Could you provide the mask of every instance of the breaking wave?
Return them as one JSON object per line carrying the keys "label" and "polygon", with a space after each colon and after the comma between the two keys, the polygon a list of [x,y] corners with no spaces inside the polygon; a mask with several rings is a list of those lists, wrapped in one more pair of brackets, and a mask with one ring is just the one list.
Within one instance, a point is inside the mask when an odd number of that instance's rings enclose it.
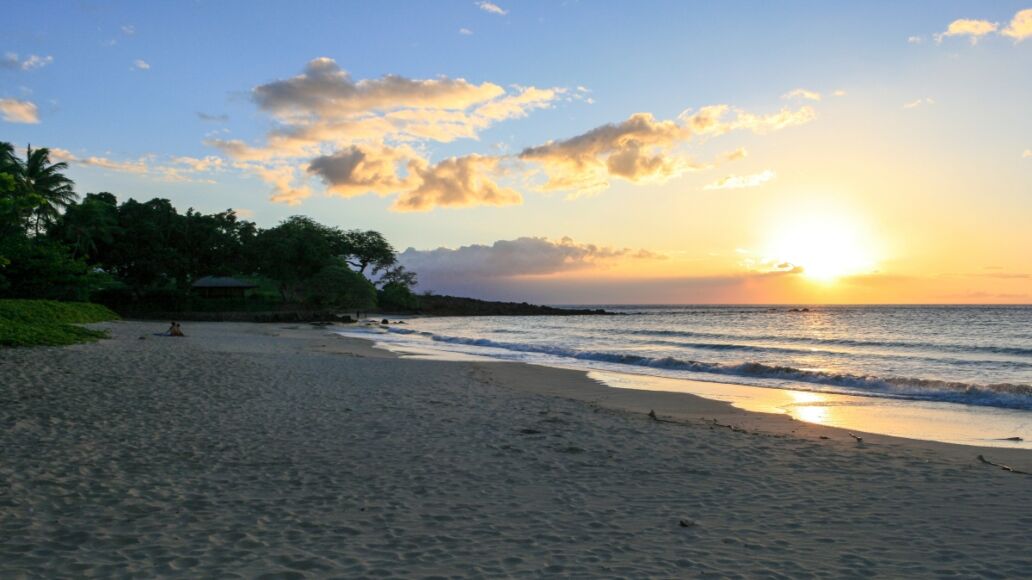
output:
{"label": "breaking wave", "polygon": [[[669,356],[663,357],[651,357],[637,354],[575,349],[556,345],[507,342],[481,338],[460,337],[392,327],[388,329],[391,333],[422,336],[436,342],[477,347],[484,347],[524,353],[531,353],[571,359],[667,370],[782,381],[796,383],[791,388],[800,388],[804,385],[812,385],[811,390],[849,394],[919,400],[937,401],[1020,409],[1032,409],[1032,385],[1020,383],[977,384],[908,377],[884,377],[806,369],[755,362],[745,362],[734,364],[696,361]],[[1012,349],[1022,351],[1029,349]]]}

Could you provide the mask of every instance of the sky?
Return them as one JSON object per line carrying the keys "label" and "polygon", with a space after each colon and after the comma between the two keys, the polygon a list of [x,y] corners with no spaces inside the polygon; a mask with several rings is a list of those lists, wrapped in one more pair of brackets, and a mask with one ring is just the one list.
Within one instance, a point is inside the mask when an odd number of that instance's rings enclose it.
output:
{"label": "sky", "polygon": [[249,2],[196,0],[172,2],[22,2],[6,7],[0,26],[0,141],[51,148],[53,158],[67,162],[79,193],[110,191],[120,199],[164,197],[180,208],[212,212],[231,208],[264,228],[301,213],[333,226],[381,230],[399,250],[401,262],[419,274],[420,290],[549,304],[678,303],[1032,303],[1032,3],[1007,1],[689,2]]}

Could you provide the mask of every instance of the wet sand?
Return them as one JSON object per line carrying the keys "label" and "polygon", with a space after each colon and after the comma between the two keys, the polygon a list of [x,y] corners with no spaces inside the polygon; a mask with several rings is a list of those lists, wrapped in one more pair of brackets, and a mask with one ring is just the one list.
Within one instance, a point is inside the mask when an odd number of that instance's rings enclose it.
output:
{"label": "wet sand", "polygon": [[575,371],[490,362],[451,362],[405,359],[312,326],[191,323],[185,339],[154,337],[161,323],[110,322],[113,338],[92,345],[0,351],[0,536],[0,577],[104,576],[337,577],[375,576],[426,577],[572,576],[587,577],[1016,577],[1031,574],[1032,478],[979,463],[977,454],[1032,472],[1032,452],[984,449],[865,435],[860,443],[843,431],[744,410],[693,395],[608,388]]}

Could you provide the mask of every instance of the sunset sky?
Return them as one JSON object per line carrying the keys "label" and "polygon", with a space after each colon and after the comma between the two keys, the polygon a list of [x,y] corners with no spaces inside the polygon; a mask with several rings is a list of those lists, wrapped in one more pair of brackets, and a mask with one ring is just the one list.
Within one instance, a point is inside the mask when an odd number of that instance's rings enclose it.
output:
{"label": "sunset sky", "polygon": [[122,199],[168,197],[182,210],[218,211],[229,208],[265,227],[299,212],[331,225],[380,230],[400,249],[402,261],[421,275],[421,289],[489,298],[551,303],[1030,303],[1032,295],[1032,3],[1022,2],[499,2],[100,2],[19,2],[6,7],[0,26],[0,141],[51,147],[55,157],[68,162],[79,193],[110,191]]}

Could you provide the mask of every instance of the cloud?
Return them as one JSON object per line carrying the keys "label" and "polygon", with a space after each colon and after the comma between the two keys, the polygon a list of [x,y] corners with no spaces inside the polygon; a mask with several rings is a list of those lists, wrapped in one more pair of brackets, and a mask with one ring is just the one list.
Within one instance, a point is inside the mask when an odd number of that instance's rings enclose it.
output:
{"label": "cloud", "polygon": [[53,63],[54,59],[51,55],[41,56],[33,54],[21,61],[17,53],[7,52],[0,59],[0,68],[13,69],[20,69],[26,71],[42,68]]}
{"label": "cloud", "polygon": [[499,15],[507,15],[508,11],[493,3],[485,0],[475,2],[475,5],[479,7],[483,11]]}
{"label": "cloud", "polygon": [[816,112],[812,107],[804,106],[794,110],[785,108],[776,113],[765,115],[758,115],[735,109],[736,119],[727,125],[727,130],[748,130],[758,134],[763,134],[780,130],[790,127],[808,123],[816,118]]}
{"label": "cloud", "polygon": [[[735,130],[750,130],[756,133],[764,133],[807,122],[815,118],[815,112],[807,105],[796,110],[784,109],[771,115],[758,115],[726,105],[705,106],[692,115],[685,111],[676,121],[660,121],[648,113],[637,113],[621,123],[603,125],[575,137],[525,149],[518,156],[522,160],[539,164],[548,178],[541,190],[569,190],[574,196],[592,193],[608,187],[611,178],[619,178],[634,183],[650,182],[661,183],[690,171],[704,168],[677,150],[695,135],[716,136]],[[734,118],[726,118],[733,110]]]}
{"label": "cloud", "polygon": [[486,205],[495,206],[518,205],[522,203],[522,196],[513,189],[500,186],[488,176],[497,170],[499,158],[476,155],[470,155],[463,157],[453,157],[431,166],[415,161],[409,164],[410,170],[420,182],[419,186],[398,196],[391,208],[397,211],[425,211],[438,207],[465,207]]}
{"label": "cloud", "polygon": [[794,275],[804,273],[804,267],[787,261],[767,258],[762,258],[754,255],[747,250],[743,250],[739,249],[738,252],[744,256],[740,261],[739,265],[743,268],[748,275],[765,277],[770,276]]}
{"label": "cloud", "polygon": [[843,97],[847,95],[847,91],[843,89],[838,89],[834,91],[833,91],[832,95],[836,97]]}
{"label": "cloud", "polygon": [[70,162],[77,159],[75,155],[68,150],[56,147],[49,147],[50,155],[51,159],[58,162]]}
{"label": "cloud", "polygon": [[502,279],[535,276],[545,276],[562,273],[607,268],[622,260],[662,259],[663,257],[647,250],[622,249],[574,242],[569,236],[554,241],[543,237],[522,237],[512,240],[499,240],[490,245],[473,244],[453,249],[418,250],[409,248],[398,255],[398,260],[406,269],[419,272],[421,288],[436,289],[456,280],[467,281],[471,280]]}
{"label": "cloud", "polygon": [[995,23],[984,20],[964,19],[958,19],[950,23],[946,31],[935,35],[936,42],[941,43],[945,37],[964,36],[968,36],[972,45],[977,44],[978,40],[982,37],[996,31],[999,25]]}
{"label": "cloud", "polygon": [[46,56],[31,55],[21,63],[22,70],[31,70],[45,67],[53,62],[53,57],[48,55]]}
{"label": "cloud", "polygon": [[474,34],[473,31],[467,28],[463,27],[464,28],[460,28],[458,32],[460,35],[469,36]]}
{"label": "cloud", "polygon": [[104,157],[90,156],[83,158],[73,158],[72,161],[78,164],[92,166],[118,172],[137,174],[147,174],[149,170],[146,160],[142,158],[134,161],[120,161],[112,160]]}
{"label": "cloud", "polygon": [[197,112],[196,114],[199,119],[203,121],[210,122],[216,122],[221,123],[229,121],[229,116],[226,114],[209,114],[202,112]]}
{"label": "cloud", "polygon": [[131,24],[127,24],[120,27],[121,33],[127,36],[132,36],[136,34],[136,30],[135,26]]}
{"label": "cloud", "polygon": [[1020,293],[993,293],[982,291],[970,291],[953,293],[941,295],[945,298],[950,299],[957,299],[957,298],[969,300],[977,299],[979,300],[989,298],[989,299],[1012,300],[1022,300],[1027,298],[1030,294]]}
{"label": "cloud", "polygon": [[207,156],[203,158],[197,158],[186,156],[182,156],[173,158],[173,163],[187,166],[191,171],[198,172],[207,172],[222,169],[224,166],[224,160],[216,156]]}
{"label": "cloud", "polygon": [[550,107],[565,91],[555,88],[515,87],[510,91],[492,83],[473,84],[461,79],[414,80],[396,76],[388,76],[378,79],[354,81],[330,59],[321,58],[310,61],[302,75],[256,87],[251,95],[261,109],[271,114],[279,123],[268,135],[264,146],[251,146],[237,140],[210,140],[208,144],[217,147],[236,159],[252,161],[316,156],[328,147],[340,148],[359,143],[413,142],[424,141],[450,142],[462,138],[475,139],[479,132],[500,121],[524,116],[533,110]]}
{"label": "cloud", "polygon": [[141,59],[137,59],[133,61],[131,69],[134,70],[149,70],[151,67],[151,65],[145,61]]}
{"label": "cloud", "polygon": [[34,103],[26,100],[12,99],[0,99],[0,116],[6,121],[11,123],[32,124],[37,124],[40,122],[38,114],[38,108]]}
{"label": "cloud", "polygon": [[519,194],[498,186],[484,172],[493,172],[498,163],[476,155],[432,166],[425,158],[424,144],[477,138],[480,132],[498,122],[523,117],[536,110],[550,107],[567,93],[564,89],[512,86],[507,89],[491,82],[475,83],[459,78],[412,79],[391,75],[375,79],[355,80],[329,57],[311,60],[300,75],[257,86],[251,96],[259,109],[269,114],[275,122],[262,145],[252,145],[239,140],[213,138],[206,141],[237,162],[240,169],[253,172],[275,186],[275,200],[296,203],[311,193],[302,183],[310,176],[321,178],[330,194],[346,197],[370,193],[403,195],[392,208],[403,211],[431,209],[432,204],[455,207],[476,202],[494,204],[519,203]]}
{"label": "cloud", "polygon": [[276,81],[256,87],[253,92],[253,98],[260,108],[281,118],[304,117],[342,118],[358,113],[408,108],[463,109],[505,94],[503,87],[490,83],[474,84],[462,79],[440,79],[414,80],[394,75],[356,82],[330,58],[318,58],[309,62],[302,74],[286,80]]}
{"label": "cloud", "polygon": [[1022,156],[1024,158],[1032,158],[1032,149],[1027,149],[1023,151]]}
{"label": "cloud", "polygon": [[311,196],[312,192],[307,185],[294,185],[297,181],[296,168],[290,165],[268,165],[239,163],[234,166],[252,172],[268,183],[272,185],[274,189],[273,193],[270,197],[271,201],[282,203],[293,206],[299,204],[305,199]]}
{"label": "cloud", "polygon": [[921,36],[910,36],[907,38],[907,42],[911,44],[921,44],[924,42],[924,38]]}
{"label": "cloud", "polygon": [[933,105],[937,102],[935,100],[929,97],[920,98],[910,102],[904,104],[902,108],[909,109],[918,107],[922,105]]}
{"label": "cloud", "polygon": [[575,137],[525,149],[518,155],[522,160],[536,162],[543,167],[548,179],[542,190],[571,190],[579,192],[597,191],[608,186],[610,177],[617,177],[633,182],[650,181],[663,181],[681,174],[691,166],[686,159],[669,155],[669,150],[690,135],[687,129],[673,121],[658,121],[650,113],[636,113],[621,123],[603,125]]}
{"label": "cloud", "polygon": [[1032,279],[1032,274],[1025,273],[1003,272],[981,272],[979,273],[972,273],[964,274],[964,276],[973,277],[979,277],[1001,279]]}
{"label": "cloud", "polygon": [[321,178],[326,185],[328,192],[344,197],[352,197],[372,192],[385,195],[413,188],[412,174],[408,179],[398,177],[399,166],[403,166],[408,161],[418,158],[416,153],[407,149],[398,149],[377,145],[352,145],[329,155],[321,156],[311,160],[306,171]]}
{"label": "cloud", "polygon": [[209,178],[192,178],[191,174],[210,173],[224,168],[224,160],[215,156],[200,158],[181,156],[160,161],[153,155],[146,155],[137,159],[119,160],[98,156],[79,156],[66,149],[58,148],[50,148],[53,159],[75,165],[89,166],[105,170],[143,176],[166,182],[215,183]]}
{"label": "cloud", "polygon": [[783,99],[802,99],[815,101],[819,101],[822,99],[822,95],[818,92],[801,88],[797,88],[787,93],[782,96]]}
{"label": "cloud", "polygon": [[[726,104],[703,106],[696,114],[686,110],[679,117],[694,134],[704,136],[716,136],[737,130],[748,130],[758,134],[763,134],[794,126],[805,124],[816,118],[816,112],[811,106],[803,106],[795,110],[784,108],[776,113],[765,115],[757,115],[741,109],[733,108]],[[730,111],[734,113],[734,119],[724,119]]]}
{"label": "cloud", "polygon": [[1003,35],[1012,38],[1018,43],[1032,36],[1032,8],[1022,10],[1016,13],[1006,29],[1000,32]]}
{"label": "cloud", "polygon": [[[812,107],[784,108],[771,114],[757,114],[722,104],[684,113],[675,120],[659,120],[649,113],[638,113],[621,122],[604,125],[570,138],[526,148],[519,155],[462,155],[431,164],[429,157],[432,144],[477,139],[483,131],[505,120],[521,118],[561,102],[586,101],[589,90],[510,85],[506,88],[491,82],[471,82],[461,78],[412,79],[395,75],[355,80],[331,58],[311,59],[299,75],[262,84],[251,90],[252,101],[273,120],[263,142],[255,144],[214,134],[204,141],[234,161],[233,167],[258,176],[274,187],[273,200],[296,203],[311,195],[310,179],[321,180],[328,194],[346,197],[368,194],[397,195],[390,209],[397,211],[423,211],[439,207],[466,207],[474,205],[511,205],[523,202],[520,193],[497,182],[503,175],[500,167],[543,176],[542,190],[567,190],[572,197],[601,190],[615,178],[634,183],[664,182],[681,174],[713,166],[696,164],[680,147],[694,137],[709,138],[740,129],[762,134],[809,122],[817,116]],[[745,150],[727,155],[727,160],[740,159]]]}
{"label": "cloud", "polygon": [[732,151],[726,153],[721,156],[721,160],[729,162],[736,161],[746,158],[748,155],[748,151],[744,147],[740,147]]}
{"label": "cloud", "polygon": [[[498,171],[499,158],[474,155],[450,158],[433,165],[426,162],[413,149],[368,145],[354,145],[331,154],[313,159],[307,169],[307,173],[320,177],[325,184],[328,193],[344,197],[351,197],[372,193],[383,195],[399,194],[391,208],[396,211],[425,211],[439,207],[503,206],[522,204],[522,196],[514,190],[499,186],[491,176]],[[405,176],[399,175],[402,168]]]}
{"label": "cloud", "polygon": [[704,186],[703,190],[736,189],[757,187],[776,178],[776,173],[771,170],[766,170],[760,173],[749,175],[740,176],[736,175],[730,175]]}

